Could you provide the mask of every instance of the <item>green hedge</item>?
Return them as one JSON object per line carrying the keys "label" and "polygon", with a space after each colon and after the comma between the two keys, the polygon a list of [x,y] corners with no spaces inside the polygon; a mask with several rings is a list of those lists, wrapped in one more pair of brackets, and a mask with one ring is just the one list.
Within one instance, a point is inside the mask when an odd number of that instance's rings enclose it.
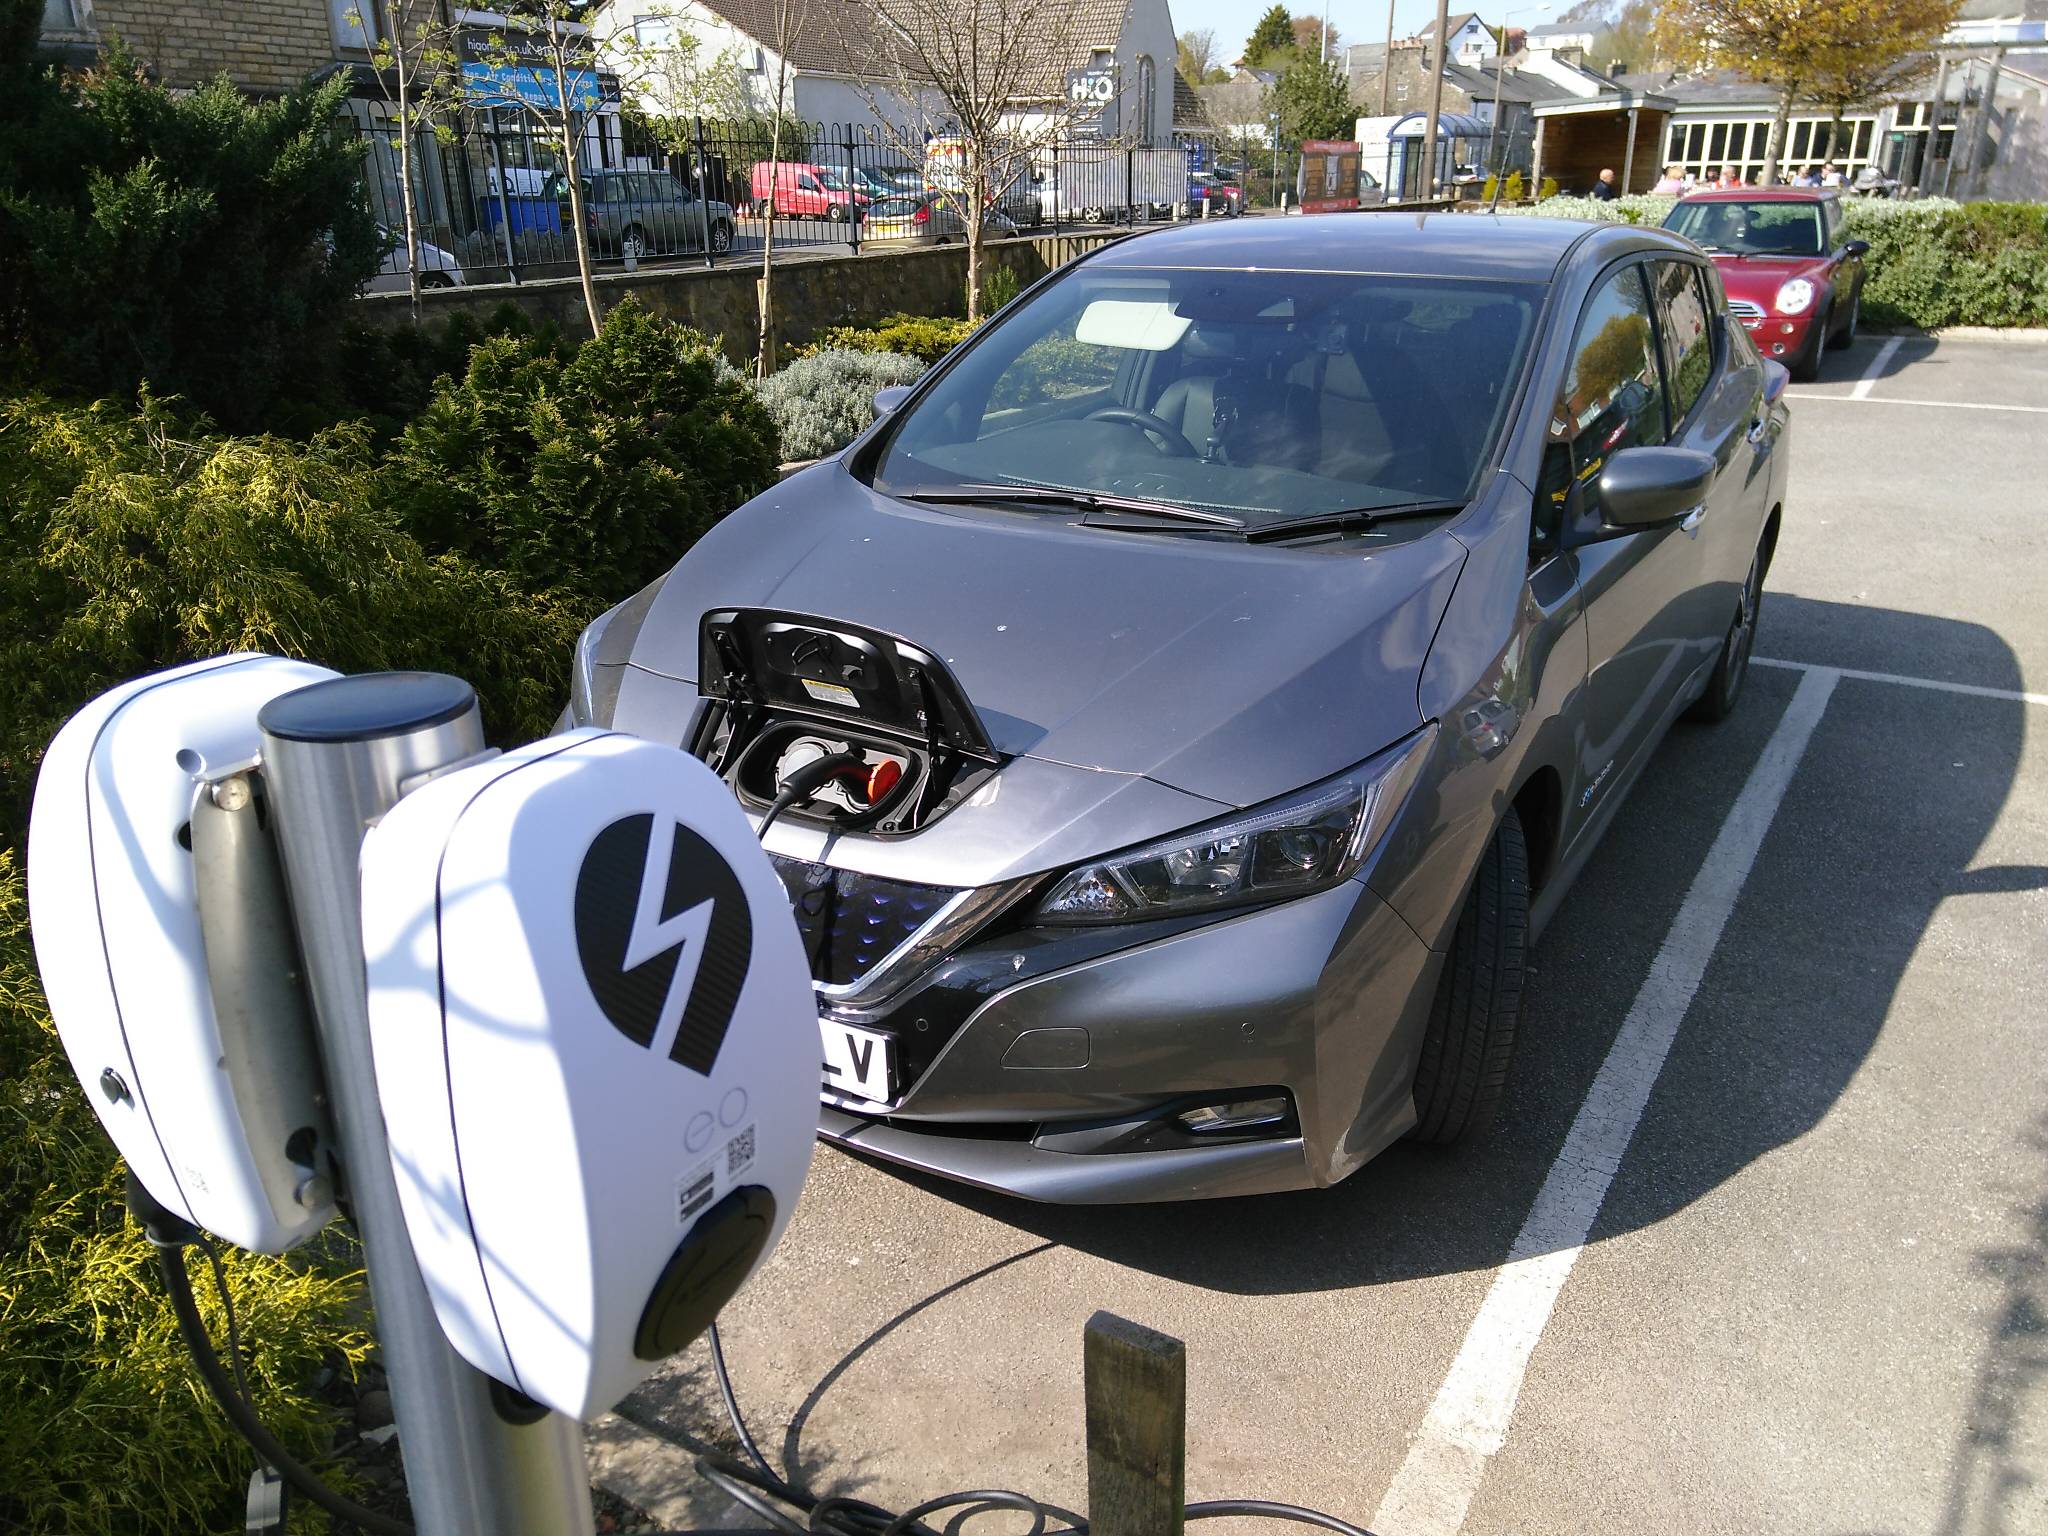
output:
{"label": "green hedge", "polygon": [[[1877,326],[1934,328],[1947,326],[2048,327],[2048,203],[1959,203],[1945,199],[1892,200],[1856,197],[1845,200],[1848,234],[1870,242],[1863,299],[1865,319]],[[1634,195],[1603,203],[1584,197],[1552,197],[1532,207],[1500,211],[1624,223],[1661,224],[1675,200],[1666,196]]]}
{"label": "green hedge", "polygon": [[[122,1213],[120,1164],[60,1051],[35,974],[20,859],[34,774],[49,739],[79,705],[118,680],[238,648],[309,657],[345,671],[426,667],[473,681],[494,742],[544,735],[566,696],[570,648],[584,623],[680,556],[704,528],[774,477],[776,430],[750,388],[695,334],[625,306],[573,357],[530,331],[490,338],[431,386],[422,415],[395,441],[356,421],[297,440],[227,435],[144,393],[140,409],[1,396],[0,403],[0,849],[0,1529],[88,1536],[237,1530],[250,1456],[188,1369],[144,1243]],[[323,1456],[338,1425],[309,1389],[317,1365],[350,1370],[369,1348],[354,1254],[337,1233],[288,1257],[226,1256],[264,1418],[302,1455]],[[205,1284],[200,1295],[217,1337],[225,1337]],[[325,1529],[306,1512],[293,1530]]]}

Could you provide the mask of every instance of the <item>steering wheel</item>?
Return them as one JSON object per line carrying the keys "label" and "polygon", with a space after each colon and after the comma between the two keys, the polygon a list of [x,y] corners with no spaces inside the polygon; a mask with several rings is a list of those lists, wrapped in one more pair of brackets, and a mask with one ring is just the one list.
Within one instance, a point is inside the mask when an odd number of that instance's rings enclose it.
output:
{"label": "steering wheel", "polygon": [[1196,449],[1181,432],[1159,416],[1139,409],[1120,406],[1108,406],[1087,413],[1085,420],[1112,422],[1131,426],[1161,440],[1158,445],[1165,456],[1196,457]]}

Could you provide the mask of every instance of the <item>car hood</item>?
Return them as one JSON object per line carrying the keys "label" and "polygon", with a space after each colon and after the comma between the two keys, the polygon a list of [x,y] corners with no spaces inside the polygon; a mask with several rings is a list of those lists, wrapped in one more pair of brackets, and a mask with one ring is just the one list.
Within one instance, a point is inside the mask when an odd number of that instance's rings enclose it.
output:
{"label": "car hood", "polygon": [[1820,288],[1830,277],[1832,260],[1828,257],[1747,256],[1715,255],[1713,259],[1729,297],[1748,300],[1771,312],[1778,289],[1793,277],[1805,277]]}
{"label": "car hood", "polygon": [[652,603],[629,656],[634,667],[695,683],[700,617],[713,608],[766,606],[873,626],[933,651],[952,669],[998,751],[1086,769],[1131,774],[1229,805],[1248,805],[1348,768],[1418,726],[1417,679],[1465,554],[1455,539],[1433,531],[1385,548],[1252,546],[1219,540],[1078,526],[1065,516],[909,505],[874,493],[833,460],[791,477],[723,520],[675,568]]}

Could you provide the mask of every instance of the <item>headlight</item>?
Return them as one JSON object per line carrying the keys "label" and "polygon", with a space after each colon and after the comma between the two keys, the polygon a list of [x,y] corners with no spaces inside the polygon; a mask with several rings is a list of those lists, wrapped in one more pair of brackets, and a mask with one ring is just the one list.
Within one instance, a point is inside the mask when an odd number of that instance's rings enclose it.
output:
{"label": "headlight", "polygon": [[1797,315],[1807,310],[1813,302],[1815,289],[1811,281],[1803,278],[1794,278],[1784,283],[1778,291],[1773,305],[1777,313],[1788,315]]}
{"label": "headlight", "polygon": [[1427,757],[1437,729],[1434,724],[1347,773],[1224,821],[1166,838],[1078,868],[1067,874],[1041,902],[1036,916],[1043,922],[1066,924],[1116,922],[1216,909],[1305,894],[1331,887],[1355,874],[1385,831]]}

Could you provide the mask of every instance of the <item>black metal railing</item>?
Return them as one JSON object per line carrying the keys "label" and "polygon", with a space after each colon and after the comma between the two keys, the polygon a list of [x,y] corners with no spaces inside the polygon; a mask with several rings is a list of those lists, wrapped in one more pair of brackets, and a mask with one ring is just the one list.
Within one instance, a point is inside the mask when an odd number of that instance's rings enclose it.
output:
{"label": "black metal railing", "polygon": [[[592,118],[579,145],[584,227],[594,264],[601,270],[758,260],[770,242],[776,252],[859,251],[872,245],[965,241],[965,196],[955,154],[944,138],[911,148],[887,132],[865,125],[785,121],[779,143],[764,124],[724,125],[699,119],[657,127],[617,117]],[[572,200],[558,142],[533,121],[508,111],[473,110],[441,135],[417,135],[413,163],[423,280],[481,282],[562,277],[577,272]],[[1192,177],[1186,149],[1061,142],[1015,158],[992,189],[983,216],[987,233],[998,236],[1135,225],[1203,214],[1206,186]],[[396,132],[381,120],[347,119],[366,143],[366,178],[374,214],[398,245],[404,228]],[[1211,214],[1239,212],[1246,198],[1214,196]],[[385,286],[404,278],[400,251],[387,263]],[[915,206],[935,202],[937,217],[906,223]]]}

